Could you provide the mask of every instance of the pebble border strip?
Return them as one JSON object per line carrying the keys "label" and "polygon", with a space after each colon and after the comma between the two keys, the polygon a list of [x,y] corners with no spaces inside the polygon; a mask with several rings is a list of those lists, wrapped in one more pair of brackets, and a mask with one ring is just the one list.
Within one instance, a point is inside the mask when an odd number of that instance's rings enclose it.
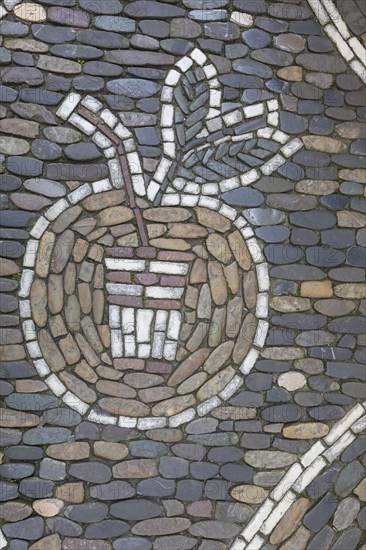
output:
{"label": "pebble border strip", "polygon": [[328,435],[314,444],[302,457],[299,462],[293,464],[281,480],[271,492],[269,496],[263,503],[232,545],[230,550],[259,550],[265,542],[265,538],[258,534],[259,532],[266,537],[270,535],[283,516],[297,498],[311,482],[325,467],[333,462],[355,439],[357,435],[366,429],[366,401],[361,404],[357,404],[348,411],[343,418],[334,424]]}
{"label": "pebble border strip", "polygon": [[[253,261],[256,265],[256,271],[259,292],[257,296],[256,316],[258,320],[254,343],[240,367],[241,375],[236,375],[219,394],[201,403],[195,408],[190,408],[169,418],[163,417],[148,417],[138,418],[113,415],[93,409],[66,388],[55,373],[50,374],[50,369],[43,357],[38,342],[34,324],[31,318],[30,304],[28,298],[34,275],[33,269],[40,239],[47,228],[61,213],[93,193],[99,193],[113,188],[120,189],[125,182],[127,190],[132,185],[138,196],[145,196],[145,189],[140,162],[131,133],[110,110],[104,109],[102,103],[90,96],[83,97],[72,91],[65,99],[56,113],[63,121],[67,121],[80,130],[102,148],[107,161],[111,178],[82,185],[54,204],[38,219],[30,234],[32,239],[28,242],[23,264],[25,268],[22,273],[19,292],[20,302],[20,315],[24,320],[22,324],[28,352],[33,361],[39,375],[46,378],[46,383],[56,396],[61,396],[64,403],[83,415],[87,415],[88,420],[97,423],[115,425],[143,430],[165,427],[176,427],[190,421],[197,416],[202,417],[231,397],[244,383],[243,377],[251,371],[264,345],[269,327],[268,320],[268,292],[269,288],[268,265],[264,260],[260,246],[246,220],[233,209],[210,197],[193,195],[194,201],[189,197],[189,206],[197,205],[218,211],[232,222],[235,227],[239,229],[249,249]],[[239,178],[232,178],[222,183],[223,189],[227,190],[257,181],[262,175],[256,170],[251,170]],[[157,167],[154,178],[155,182],[146,190],[151,199],[161,190],[157,188],[159,179],[163,184],[164,176],[170,167],[166,168],[167,160],[163,158]],[[190,57],[186,56],[176,63],[187,70],[196,59],[202,66],[207,58],[200,50],[194,49]],[[263,174],[269,175],[287,161],[278,154],[260,168]],[[303,146],[301,140],[295,138],[281,148],[283,156],[290,156]],[[273,112],[278,106],[277,101],[267,101],[269,123],[276,127],[278,123],[278,114]],[[244,108],[244,116],[250,118],[264,112],[265,105],[262,103]],[[288,135],[274,128],[265,128],[257,132],[277,132],[279,141],[284,144],[290,139]],[[166,101],[167,94],[171,99],[174,88],[165,86],[162,92],[162,102]],[[166,82],[172,82],[172,73],[178,73],[173,68],[168,74]],[[215,76],[212,69],[205,70],[211,79]],[[172,110],[168,118],[173,125]],[[120,159],[113,158],[116,154],[115,145]],[[162,117],[166,111],[163,104]]]}

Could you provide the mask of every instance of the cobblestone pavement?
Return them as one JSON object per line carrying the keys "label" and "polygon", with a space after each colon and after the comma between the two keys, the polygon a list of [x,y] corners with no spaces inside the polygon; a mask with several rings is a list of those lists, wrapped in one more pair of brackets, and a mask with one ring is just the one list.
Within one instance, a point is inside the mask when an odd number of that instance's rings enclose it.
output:
{"label": "cobblestone pavement", "polygon": [[3,399],[0,417],[0,548],[11,550],[341,550],[366,549],[365,359],[365,262],[366,45],[365,4],[359,0],[40,0],[36,3],[3,0],[0,10],[0,200],[0,292],[0,393]]}

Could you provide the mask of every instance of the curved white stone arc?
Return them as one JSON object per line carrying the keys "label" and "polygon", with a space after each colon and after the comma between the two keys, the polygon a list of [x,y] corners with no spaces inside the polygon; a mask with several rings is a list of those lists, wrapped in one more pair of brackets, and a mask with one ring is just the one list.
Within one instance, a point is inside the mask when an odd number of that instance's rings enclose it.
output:
{"label": "curved white stone arc", "polygon": [[[165,426],[176,427],[191,420],[195,417],[205,415],[231,397],[244,384],[244,377],[253,367],[264,345],[269,326],[266,320],[268,316],[268,293],[269,287],[268,266],[263,257],[260,245],[244,218],[233,209],[224,204],[222,200],[201,196],[199,200],[200,205],[219,212],[232,222],[233,229],[238,229],[246,242],[255,267],[261,305],[256,309],[257,329],[252,346],[242,364],[238,366],[238,373],[217,396],[200,403],[196,407],[188,409],[172,417],[152,417],[139,418],[114,415],[93,409],[66,388],[57,375],[53,373],[42,356],[34,324],[32,320],[29,299],[30,290],[33,279],[39,241],[51,222],[57,219],[62,213],[93,193],[97,194],[115,188],[121,188],[123,184],[122,173],[117,174],[115,165],[110,171],[110,178],[82,185],[50,206],[37,221],[30,232],[31,239],[28,243],[26,252],[27,266],[22,273],[19,292],[20,302],[20,313],[27,349],[39,376],[43,378],[53,393],[61,398],[64,403],[93,422],[138,428],[142,430]],[[120,123],[109,109],[102,109],[103,105],[89,95],[84,98],[72,92],[65,99],[56,113],[65,122],[70,122],[102,148],[106,159],[113,159],[114,146],[96,126],[75,112],[79,104],[96,117],[100,118],[122,142],[126,150],[129,167],[132,173],[136,159],[128,153],[134,152],[138,157],[131,132]]]}
{"label": "curved white stone arc", "polygon": [[365,85],[366,83],[366,50],[358,38],[353,35],[338,10],[336,6],[332,0],[307,0],[319,22],[330,39],[335,45],[341,55],[346,61]]}
{"label": "curved white stone arc", "polygon": [[271,492],[231,546],[229,550],[249,550],[253,548],[260,549],[265,542],[265,538],[269,536],[289,508],[319,473],[336,459],[356,438],[358,434],[365,430],[366,424],[366,402],[354,406],[337,422],[333,426],[327,435],[315,443],[297,462],[292,465],[284,476]]}

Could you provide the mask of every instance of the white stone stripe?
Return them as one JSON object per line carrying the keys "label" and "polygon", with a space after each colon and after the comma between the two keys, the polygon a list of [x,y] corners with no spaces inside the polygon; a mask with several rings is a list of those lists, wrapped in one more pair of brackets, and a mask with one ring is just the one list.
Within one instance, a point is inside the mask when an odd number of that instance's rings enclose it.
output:
{"label": "white stone stripe", "polygon": [[335,25],[329,24],[324,27],[324,30],[329,37],[335,44],[342,57],[348,61],[349,61],[355,56],[351,49],[334,26]]}
{"label": "white stone stripe", "polygon": [[[0,549],[2,549],[6,547],[7,545],[7,541],[4,535],[3,534],[2,530],[0,528]],[[1,11],[0,12],[0,19],[2,15],[1,16]],[[0,7],[0,10],[4,9]]]}
{"label": "white stone stripe", "polygon": [[[250,541],[258,531],[262,524],[266,535],[270,534],[281,518],[278,516],[277,522],[270,522],[270,518],[276,517],[273,515],[269,516],[274,506],[273,500],[285,499],[286,495],[293,494],[289,489],[293,489],[296,493],[300,494],[325,467],[355,440],[355,435],[348,431],[332,446],[327,448],[319,441],[299,460],[309,466],[303,471],[299,463],[293,464],[287,473],[272,491],[269,498],[267,498],[246,527],[241,533],[240,537],[244,537],[246,541]],[[358,429],[357,426],[364,417],[359,417],[365,410],[363,405],[358,404],[351,409],[336,425],[341,425],[343,421],[345,426]],[[229,550],[234,550],[237,548],[245,548],[238,537]],[[305,459],[307,455],[310,455],[309,459]],[[349,426],[352,418],[353,424]],[[363,429],[363,421],[360,428]],[[283,496],[284,491],[288,492]],[[323,452],[322,456],[318,455]],[[267,519],[268,523],[264,523]]]}
{"label": "white stone stripe", "polygon": [[269,515],[274,507],[274,502],[268,498],[264,502],[254,516],[250,521],[241,534],[249,543],[257,533],[262,525]]}
{"label": "white stone stripe", "polygon": [[282,499],[284,495],[298,478],[303,471],[299,463],[293,464],[285,475],[274,489],[270,495],[276,502]]}
{"label": "white stone stripe", "polygon": [[324,452],[324,456],[329,462],[333,462],[341,453],[346,447],[353,442],[356,437],[354,434],[348,431],[338,440],[329,448]]}
{"label": "white stone stripe", "polygon": [[306,468],[306,469],[294,484],[293,488],[297,493],[301,493],[320,472],[326,467],[327,463],[322,457],[318,457],[311,465]]}
{"label": "white stone stripe", "polygon": [[82,415],[86,413],[89,407],[89,405],[88,405],[80,399],[74,394],[72,392],[68,391],[63,395],[62,400],[63,402],[69,406],[69,407],[77,412]]}
{"label": "white stone stripe", "polygon": [[317,441],[304,455],[301,459],[300,461],[303,466],[306,467],[310,465],[325,449],[325,446],[319,441]]}
{"label": "white stone stripe", "polygon": [[71,92],[64,100],[56,112],[56,115],[64,120],[67,120],[73,112],[79,103],[81,99],[81,95],[74,92]]}
{"label": "white stone stripe", "polygon": [[348,30],[347,26],[339,12],[337,8],[332,0],[320,0],[332,20],[335,24],[339,31],[342,37],[346,40],[350,38],[350,34]]}
{"label": "white stone stripe", "polygon": [[94,410],[94,409],[89,412],[88,419],[89,421],[106,425],[115,425],[117,422],[117,417],[112,416],[105,412],[98,410]]}
{"label": "white stone stripe", "polygon": [[137,260],[110,258],[106,258],[105,261],[106,268],[112,271],[118,270],[123,271],[144,271],[146,264],[144,260]]}
{"label": "white stone stripe", "polygon": [[263,534],[268,535],[277,524],[296,499],[296,495],[292,492],[288,491],[277,505],[273,510],[267,519],[263,524],[260,530]]}
{"label": "white stone stripe", "polygon": [[344,417],[334,424],[332,428],[326,437],[324,437],[324,441],[329,445],[333,443],[342,435],[347,431],[350,426],[364,414],[363,406],[359,404],[346,413]]}

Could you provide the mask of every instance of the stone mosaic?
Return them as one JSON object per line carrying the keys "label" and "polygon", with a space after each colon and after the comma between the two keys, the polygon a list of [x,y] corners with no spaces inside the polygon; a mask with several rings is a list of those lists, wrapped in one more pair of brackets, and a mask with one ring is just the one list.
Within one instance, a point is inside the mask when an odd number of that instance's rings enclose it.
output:
{"label": "stone mosaic", "polygon": [[163,0],[37,0],[5,0],[0,8],[0,257],[0,391],[2,398],[0,421],[0,548],[15,550],[145,550],[364,549],[365,513],[365,251],[365,9],[360,1],[318,0]]}

